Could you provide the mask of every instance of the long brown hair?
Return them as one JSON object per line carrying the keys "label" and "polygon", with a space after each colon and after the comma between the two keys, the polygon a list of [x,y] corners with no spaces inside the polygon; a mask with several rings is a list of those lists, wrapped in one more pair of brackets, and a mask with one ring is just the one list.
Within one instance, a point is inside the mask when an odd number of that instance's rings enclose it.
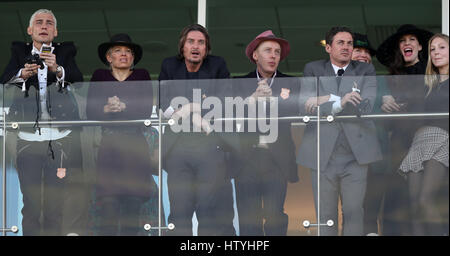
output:
{"label": "long brown hair", "polygon": [[199,24],[194,24],[186,26],[182,31],[181,31],[179,39],[178,47],[178,51],[177,58],[179,59],[183,59],[184,57],[183,52],[184,44],[185,44],[188,33],[192,31],[198,31],[202,33],[205,37],[206,43],[206,55],[207,55],[211,52],[210,38],[206,28]]}
{"label": "long brown hair", "polygon": [[432,89],[439,83],[439,75],[448,75],[448,71],[447,70],[447,74],[441,74],[439,73],[439,69],[435,66],[433,65],[430,52],[431,50],[431,44],[434,39],[439,38],[443,39],[444,40],[449,44],[449,36],[448,36],[444,34],[438,33],[431,37],[428,43],[428,58],[426,70],[425,75],[425,83],[428,88],[428,91],[426,95],[427,96],[431,93]]}
{"label": "long brown hair", "polygon": [[[389,64],[388,69],[390,74],[393,75],[405,75],[407,74],[406,69],[406,64],[403,56],[399,48],[399,41],[401,37],[409,34],[404,34],[398,38],[397,43],[395,46],[394,55],[392,62]],[[418,58],[420,62],[425,61],[426,61],[424,55],[424,48],[418,52]],[[410,34],[414,36],[415,36],[422,47],[425,47],[419,39],[419,35],[412,33]],[[424,45],[427,42],[423,42]]]}

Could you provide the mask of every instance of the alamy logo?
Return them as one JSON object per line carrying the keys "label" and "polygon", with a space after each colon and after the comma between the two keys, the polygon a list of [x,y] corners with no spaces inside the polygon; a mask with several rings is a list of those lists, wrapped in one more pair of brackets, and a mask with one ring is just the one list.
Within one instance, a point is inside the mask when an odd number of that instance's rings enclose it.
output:
{"label": "alamy logo", "polygon": [[[220,98],[213,96],[207,96],[201,92],[201,89],[193,89],[193,101],[191,102],[185,97],[176,97],[171,100],[171,106],[177,109],[171,117],[173,123],[170,127],[173,132],[204,132],[208,133],[213,132],[256,132],[260,133],[260,141],[264,141],[264,143],[272,143],[276,141],[278,137],[278,98],[274,97],[256,98],[248,97],[244,99],[241,97],[225,97],[221,100]],[[209,111],[203,115],[202,115],[205,111]]]}

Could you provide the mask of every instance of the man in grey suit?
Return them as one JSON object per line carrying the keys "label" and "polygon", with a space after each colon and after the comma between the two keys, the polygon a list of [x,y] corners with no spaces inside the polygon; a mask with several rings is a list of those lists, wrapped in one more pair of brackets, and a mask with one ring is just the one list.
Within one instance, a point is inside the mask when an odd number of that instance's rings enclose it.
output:
{"label": "man in grey suit", "polygon": [[[326,223],[331,220],[335,223],[331,226],[320,226],[320,235],[338,235],[338,199],[341,198],[343,214],[343,235],[363,235],[363,204],[365,193],[368,164],[381,159],[380,147],[377,139],[375,127],[371,120],[353,120],[328,122],[320,124],[320,162],[317,161],[317,123],[308,124],[301,143],[297,158],[297,163],[311,169],[312,181],[316,208],[320,213],[320,223]],[[357,115],[370,113],[376,96],[376,88],[375,70],[372,64],[364,63],[351,60],[353,45],[353,35],[350,29],[345,27],[333,27],[326,35],[326,50],[331,59],[315,61],[305,65],[304,72],[304,78],[300,94],[300,112],[304,115],[315,114],[320,104],[320,115]],[[320,186],[320,212],[318,208],[318,184]],[[320,184],[317,183],[320,176]]]}

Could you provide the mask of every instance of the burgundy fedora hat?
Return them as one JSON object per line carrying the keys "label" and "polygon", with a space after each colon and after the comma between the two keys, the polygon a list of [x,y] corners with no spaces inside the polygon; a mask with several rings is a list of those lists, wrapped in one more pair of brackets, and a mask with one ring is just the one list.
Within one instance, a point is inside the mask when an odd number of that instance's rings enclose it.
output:
{"label": "burgundy fedora hat", "polygon": [[280,61],[287,57],[290,51],[290,46],[288,41],[284,39],[276,37],[271,30],[267,30],[256,36],[254,40],[253,40],[247,45],[246,50],[246,54],[249,59],[254,63],[256,62],[253,58],[253,53],[257,48],[261,42],[266,41],[275,41],[279,43],[281,48],[281,52]]}

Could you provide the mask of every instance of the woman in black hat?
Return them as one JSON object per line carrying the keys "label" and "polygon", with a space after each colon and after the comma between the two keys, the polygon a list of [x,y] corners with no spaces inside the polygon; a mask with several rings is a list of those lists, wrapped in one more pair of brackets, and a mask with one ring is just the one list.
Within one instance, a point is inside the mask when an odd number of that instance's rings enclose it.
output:
{"label": "woman in black hat", "polygon": [[386,39],[379,47],[377,51],[377,60],[388,68],[391,75],[418,74],[424,74],[426,66],[427,56],[426,46],[433,33],[416,27],[416,26],[409,24],[401,26],[395,33]]}
{"label": "woman in black hat", "polygon": [[[427,53],[426,46],[433,33],[416,27],[417,26],[407,24],[401,26],[394,34],[389,37],[381,44],[377,50],[377,58],[383,65],[387,66],[391,76],[385,77],[391,93],[382,97],[383,101],[381,108],[385,113],[397,113],[401,112],[410,113],[418,113],[423,112],[424,95],[423,82],[423,76],[416,76],[425,73],[427,58]],[[407,182],[397,174],[401,163],[406,155],[414,137],[414,134],[421,124],[421,120],[392,120],[386,121],[387,129],[391,131],[390,149],[391,161],[391,175],[385,197],[383,232],[384,235],[410,235],[410,224],[408,194]]]}
{"label": "woman in black hat", "polygon": [[[143,204],[151,198],[157,198],[156,185],[152,178],[152,170],[156,169],[154,165],[150,160],[150,149],[143,132],[144,124],[130,125],[118,125],[104,124],[102,128],[102,135],[97,160],[96,203],[100,206],[98,235],[137,235],[139,231],[143,229],[143,224],[139,222],[140,214]],[[101,61],[107,65],[110,69],[99,69],[94,72],[88,92],[87,107],[87,116],[89,120],[117,121],[122,120],[140,120],[150,118],[153,104],[152,86],[147,70],[134,68],[142,56],[142,47],[132,42],[129,36],[125,34],[119,34],[112,37],[110,41],[102,44],[98,47],[98,54]]]}

